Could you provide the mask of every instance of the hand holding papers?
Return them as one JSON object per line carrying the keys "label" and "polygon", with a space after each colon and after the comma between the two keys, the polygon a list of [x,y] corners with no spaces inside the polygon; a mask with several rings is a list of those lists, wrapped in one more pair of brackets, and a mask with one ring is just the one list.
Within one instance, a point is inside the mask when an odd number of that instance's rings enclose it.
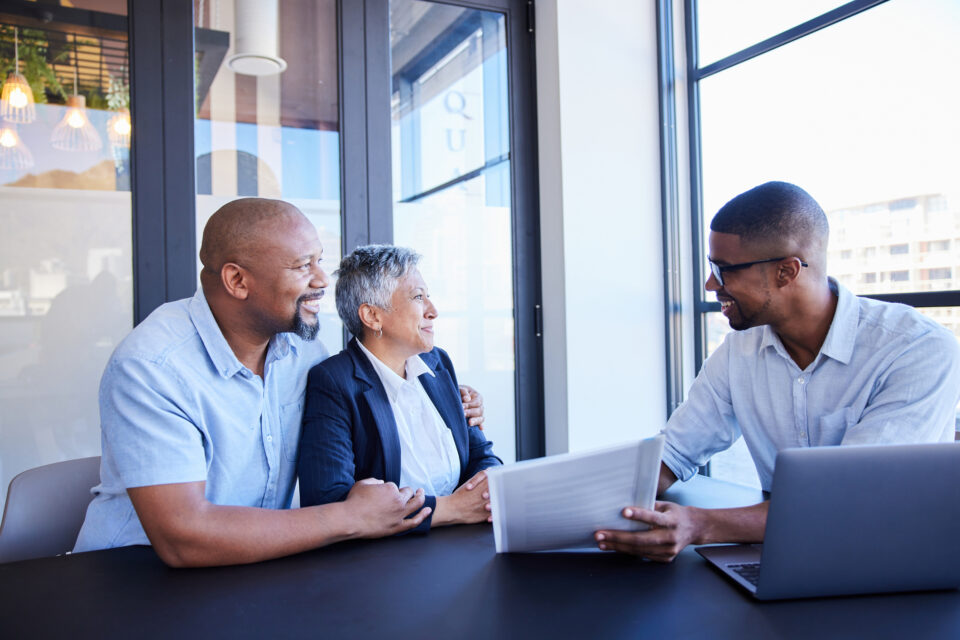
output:
{"label": "hand holding papers", "polygon": [[642,523],[626,520],[620,515],[623,508],[632,505],[652,508],[655,500],[664,437],[657,436],[637,442],[591,452],[559,455],[487,469],[490,492],[496,549],[498,553],[586,547],[595,547],[594,532],[599,529],[639,530],[649,528]]}

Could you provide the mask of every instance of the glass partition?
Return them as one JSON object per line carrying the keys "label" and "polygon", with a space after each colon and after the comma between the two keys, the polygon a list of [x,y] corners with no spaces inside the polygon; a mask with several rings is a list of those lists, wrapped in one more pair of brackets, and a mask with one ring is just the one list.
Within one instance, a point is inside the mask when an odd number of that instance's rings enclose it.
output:
{"label": "glass partition", "polygon": [[0,104],[0,319],[0,495],[1,510],[10,478],[25,469],[66,459],[99,455],[100,439],[97,386],[107,358],[132,325],[132,265],[130,163],[129,68],[126,26],[126,2],[73,2],[72,22],[41,21],[19,6],[0,7],[0,77],[4,82]]}
{"label": "glass partition", "polygon": [[439,313],[436,344],[449,352],[460,380],[480,390],[485,399],[485,433],[506,463],[516,459],[516,435],[513,241],[511,200],[506,31],[503,14],[419,0],[390,0],[392,91],[393,215],[395,244],[412,247],[424,256],[421,269]]}

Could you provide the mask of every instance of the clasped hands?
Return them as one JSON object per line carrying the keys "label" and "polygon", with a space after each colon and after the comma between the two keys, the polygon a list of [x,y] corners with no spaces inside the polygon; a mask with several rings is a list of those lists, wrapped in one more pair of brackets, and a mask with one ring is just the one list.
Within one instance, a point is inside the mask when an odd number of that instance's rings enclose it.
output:
{"label": "clasped hands", "polygon": [[454,491],[451,495],[437,497],[437,506],[433,521],[433,526],[441,526],[449,524],[466,524],[492,521],[490,498],[487,475],[484,471],[480,471]]}
{"label": "clasped hands", "polygon": [[[424,492],[422,488],[414,489],[407,487],[399,488],[393,483],[385,483],[381,480],[370,478],[356,482],[347,497],[347,502],[353,505],[359,537],[378,537],[395,534],[415,528],[431,513],[430,507],[424,507]],[[450,495],[438,496],[431,526],[492,522],[488,482],[486,472],[481,470]]]}

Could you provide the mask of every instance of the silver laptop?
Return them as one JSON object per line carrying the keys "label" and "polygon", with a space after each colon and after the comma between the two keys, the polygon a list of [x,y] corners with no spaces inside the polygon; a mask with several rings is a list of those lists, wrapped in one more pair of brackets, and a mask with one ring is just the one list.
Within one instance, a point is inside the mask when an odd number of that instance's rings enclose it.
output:
{"label": "silver laptop", "polygon": [[777,457],[763,545],[730,545],[699,547],[696,551],[760,600],[955,588],[960,584],[960,443],[823,447],[782,450]]}

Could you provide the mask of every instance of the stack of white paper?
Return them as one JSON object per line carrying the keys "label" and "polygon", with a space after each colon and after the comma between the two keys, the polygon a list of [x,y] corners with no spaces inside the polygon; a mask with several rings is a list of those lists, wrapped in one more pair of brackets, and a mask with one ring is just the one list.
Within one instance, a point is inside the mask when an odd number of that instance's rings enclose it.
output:
{"label": "stack of white paper", "polygon": [[596,546],[593,535],[599,529],[642,530],[647,526],[621,517],[623,508],[629,506],[654,507],[663,443],[663,435],[637,442],[590,452],[559,455],[488,469],[489,484],[496,549],[497,553],[590,547]]}

